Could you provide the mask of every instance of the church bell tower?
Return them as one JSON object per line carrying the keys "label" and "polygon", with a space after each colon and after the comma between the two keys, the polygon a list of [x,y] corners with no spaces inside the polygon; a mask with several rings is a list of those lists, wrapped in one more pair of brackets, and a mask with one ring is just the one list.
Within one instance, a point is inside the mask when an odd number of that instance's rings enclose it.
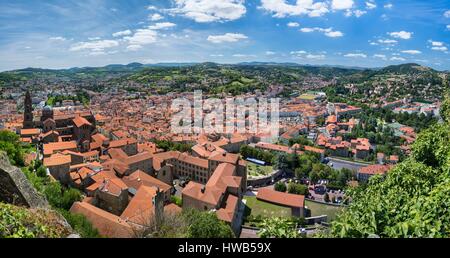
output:
{"label": "church bell tower", "polygon": [[24,107],[25,105],[24,115],[23,128],[26,129],[34,128],[33,116],[33,112],[31,96],[29,91],[27,90],[25,97]]}

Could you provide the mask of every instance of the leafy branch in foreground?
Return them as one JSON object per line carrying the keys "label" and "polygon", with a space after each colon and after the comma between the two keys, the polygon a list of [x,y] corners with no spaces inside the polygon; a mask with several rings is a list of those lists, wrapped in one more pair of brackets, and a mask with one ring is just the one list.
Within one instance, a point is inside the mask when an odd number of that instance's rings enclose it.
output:
{"label": "leafy branch in foreground", "polygon": [[378,176],[371,178],[367,186],[356,190],[350,193],[353,200],[351,204],[332,224],[330,236],[339,237],[368,237],[372,235],[383,237],[450,237],[450,217],[448,213],[450,206],[450,144],[450,119],[449,99],[447,98],[442,106],[441,113],[444,120],[443,124],[436,124],[420,133],[412,148],[412,156],[389,171],[385,178]]}

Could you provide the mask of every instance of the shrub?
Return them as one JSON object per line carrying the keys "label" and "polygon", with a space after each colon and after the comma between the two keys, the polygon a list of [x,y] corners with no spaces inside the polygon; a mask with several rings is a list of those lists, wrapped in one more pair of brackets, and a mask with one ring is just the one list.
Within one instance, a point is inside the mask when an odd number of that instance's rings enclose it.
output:
{"label": "shrub", "polygon": [[284,192],[286,192],[287,188],[285,183],[279,182],[277,182],[274,186],[275,191]]}
{"label": "shrub", "polygon": [[100,237],[98,230],[94,228],[90,222],[86,219],[86,217],[80,214],[75,214],[68,211],[62,209],[58,209],[58,210],[64,217],[71,226],[76,232],[80,234],[81,237],[86,238],[96,238]]}
{"label": "shrub", "polygon": [[218,219],[215,213],[206,212],[202,212],[192,209],[183,211],[183,214],[188,225],[188,231],[187,236],[190,238],[230,238],[234,237],[234,234],[229,226],[224,222]]}
{"label": "shrub", "polygon": [[307,186],[301,184],[297,184],[293,182],[290,182],[288,186],[288,192],[292,194],[305,195],[307,195],[309,191]]}
{"label": "shrub", "polygon": [[182,199],[176,196],[171,196],[171,202],[175,204],[180,207],[182,207]]}
{"label": "shrub", "polygon": [[41,177],[45,177],[47,176],[47,172],[45,167],[41,166],[37,169],[36,173],[37,175],[37,176]]}

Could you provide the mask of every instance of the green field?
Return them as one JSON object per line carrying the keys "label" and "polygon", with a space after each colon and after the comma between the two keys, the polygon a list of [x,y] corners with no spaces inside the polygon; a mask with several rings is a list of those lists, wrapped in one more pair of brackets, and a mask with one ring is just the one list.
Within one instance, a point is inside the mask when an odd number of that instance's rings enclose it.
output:
{"label": "green field", "polygon": [[245,195],[244,200],[246,200],[246,204],[247,208],[245,214],[246,217],[250,215],[255,216],[253,217],[260,215],[264,217],[290,217],[291,215],[291,209],[289,208],[284,207],[265,202],[257,200],[255,196],[246,196]]}
{"label": "green field", "polygon": [[[275,205],[270,203],[257,200],[255,196],[245,196],[246,204],[247,208],[245,213],[245,217],[251,215],[254,217],[260,215],[264,217],[291,217],[291,209],[286,207]],[[339,212],[344,208],[335,206],[317,203],[311,201],[305,200],[305,206],[311,210],[311,217],[323,215],[328,215],[328,222],[334,220]]]}
{"label": "green field", "polygon": [[262,166],[255,164],[251,162],[247,162],[247,171],[249,176],[252,177],[263,176],[268,175],[273,172],[273,167],[271,166]]}
{"label": "green field", "polygon": [[338,207],[330,205],[322,204],[306,200],[305,201],[305,206],[309,208],[311,211],[311,217],[313,217],[323,215],[327,215],[328,217],[328,222],[329,222],[335,219],[337,214],[343,209],[342,207]]}
{"label": "green field", "polygon": [[302,94],[299,98],[303,100],[313,100],[315,99],[315,95],[311,94]]}

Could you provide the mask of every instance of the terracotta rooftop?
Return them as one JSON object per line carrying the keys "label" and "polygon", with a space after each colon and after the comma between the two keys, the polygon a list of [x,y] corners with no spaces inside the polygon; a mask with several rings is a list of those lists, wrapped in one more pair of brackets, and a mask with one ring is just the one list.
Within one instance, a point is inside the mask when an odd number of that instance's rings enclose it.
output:
{"label": "terracotta rooftop", "polygon": [[242,178],[234,175],[236,168],[235,166],[227,163],[221,163],[216,169],[211,177],[208,181],[206,185],[204,185],[191,181],[183,190],[182,194],[190,197],[215,206],[219,205],[220,198],[227,192],[227,187],[232,187],[236,188],[240,187]]}
{"label": "terracotta rooftop", "polygon": [[38,128],[34,128],[30,129],[21,129],[20,131],[20,135],[39,135],[41,132],[42,131]]}
{"label": "terracotta rooftop", "polygon": [[230,222],[231,223],[232,222],[235,215],[235,211],[236,211],[239,200],[239,198],[233,195],[228,195],[226,199],[225,201],[224,199],[224,207],[220,208],[216,213],[218,218],[224,221]]}
{"label": "terracotta rooftop", "polygon": [[112,178],[110,179],[105,179],[101,184],[99,188],[100,191],[107,192],[114,195],[118,196],[123,191],[127,189],[128,187],[121,179],[117,178]]}
{"label": "terracotta rooftop", "polygon": [[55,152],[67,150],[76,150],[77,148],[77,144],[75,141],[72,141],[68,142],[64,142],[48,143],[43,145],[43,149],[44,155],[50,155],[54,153]]}
{"label": "terracotta rooftop", "polygon": [[237,163],[239,159],[239,155],[237,154],[230,153],[226,152],[221,152],[215,151],[210,155],[209,160],[210,160],[229,163],[233,164],[237,164]]}
{"label": "terracotta rooftop", "polygon": [[71,161],[71,156],[69,155],[55,154],[48,158],[44,158],[43,162],[45,167],[50,167],[64,165],[70,165]]}
{"label": "terracotta rooftop", "polygon": [[364,167],[360,168],[358,171],[358,173],[374,175],[377,174],[385,175],[392,167],[391,165],[382,165],[376,164],[378,165],[371,165]]}
{"label": "terracotta rooftop", "polygon": [[84,215],[99,232],[102,236],[116,238],[129,238],[134,237],[132,227],[121,218],[113,214],[96,207],[87,202],[76,202],[71,206],[70,212]]}
{"label": "terracotta rooftop", "polygon": [[280,145],[268,143],[262,142],[258,142],[256,145],[256,147],[272,151],[276,151],[288,153],[292,153],[293,151],[287,146]]}
{"label": "terracotta rooftop", "polygon": [[257,196],[256,196],[258,200],[260,200],[280,205],[285,206],[297,208],[303,208],[304,206],[304,202],[305,198],[303,195],[299,195],[287,193],[280,192],[265,188],[263,188],[258,191]]}
{"label": "terracotta rooftop", "polygon": [[81,116],[78,116],[73,119],[73,123],[74,123],[76,127],[80,127],[85,125],[92,126],[92,124],[87,120],[85,118]]}
{"label": "terracotta rooftop", "polygon": [[136,190],[140,188],[142,185],[150,187],[156,187],[160,188],[163,192],[165,192],[169,190],[173,187],[149,175],[142,171],[138,170],[127,176],[126,176],[122,179],[125,184],[129,187],[135,188]]}
{"label": "terracotta rooftop", "polygon": [[126,221],[130,221],[136,224],[141,225],[146,225],[146,223],[150,222],[151,217],[154,213],[154,208],[152,199],[156,196],[156,189],[152,187],[142,186],[137,190],[137,194],[133,197],[123,212],[120,217]]}

